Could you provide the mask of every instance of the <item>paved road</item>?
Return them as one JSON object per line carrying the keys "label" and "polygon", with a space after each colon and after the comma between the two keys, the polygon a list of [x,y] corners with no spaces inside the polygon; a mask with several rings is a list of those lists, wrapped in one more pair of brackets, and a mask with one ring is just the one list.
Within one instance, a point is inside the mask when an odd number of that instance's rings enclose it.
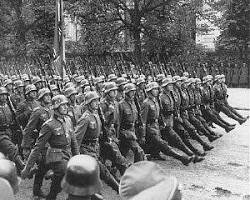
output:
{"label": "paved road", "polygon": [[[168,173],[176,176],[182,185],[183,200],[250,200],[250,185],[249,180],[250,172],[249,149],[250,119],[244,125],[237,125],[235,129],[229,133],[225,133],[222,129],[216,127],[216,131],[225,134],[222,138],[213,142],[215,148],[207,154],[206,158],[202,163],[192,164],[188,167],[184,166],[178,161],[168,157],[166,161],[161,161],[157,162],[165,169],[167,174]],[[229,92],[229,102],[236,107],[245,108],[250,108],[250,89],[231,89]],[[26,180],[21,183],[20,192],[17,197],[18,200],[30,199],[32,189],[31,180]],[[111,200],[115,200],[120,199],[111,189],[104,185],[104,191],[103,193],[106,199]],[[239,111],[244,115],[250,115],[250,111]],[[58,199],[64,199],[65,195],[62,193]],[[235,122],[229,119],[223,115],[228,121]],[[47,191],[48,184],[44,187]]]}

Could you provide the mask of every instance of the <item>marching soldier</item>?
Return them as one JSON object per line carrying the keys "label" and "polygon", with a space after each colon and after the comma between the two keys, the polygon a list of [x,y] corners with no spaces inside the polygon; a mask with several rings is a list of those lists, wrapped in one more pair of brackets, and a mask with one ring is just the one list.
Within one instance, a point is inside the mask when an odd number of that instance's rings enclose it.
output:
{"label": "marching soldier", "polygon": [[141,78],[138,78],[136,82],[137,87],[137,91],[136,93],[139,104],[142,105],[143,101],[145,100],[147,96],[146,95],[145,89],[146,83],[145,79]]}
{"label": "marching soldier", "polygon": [[100,108],[103,114],[104,120],[105,123],[103,127],[105,132],[106,132],[106,136],[104,136],[101,146],[101,153],[103,158],[111,160],[113,164],[117,167],[121,174],[122,175],[130,164],[130,163],[121,153],[118,146],[119,142],[118,138],[118,134],[117,130],[118,130],[119,123],[118,118],[119,120],[119,112],[118,103],[115,101],[118,87],[117,89],[116,83],[112,82],[108,82],[105,84],[104,97],[101,101],[100,106]]}
{"label": "marching soldier", "polygon": [[124,89],[125,84],[129,83],[128,82],[127,79],[123,77],[119,77],[118,79],[117,77],[116,83],[118,88],[117,90],[116,101],[119,102],[125,98]]}
{"label": "marching soldier", "polygon": [[81,106],[76,104],[76,99],[77,91],[74,87],[71,87],[67,88],[64,92],[65,96],[68,98],[69,102],[68,114],[70,117],[72,121],[74,127],[75,127],[78,120],[79,119],[80,119],[82,113],[81,112]]}
{"label": "marching soldier", "polygon": [[50,89],[53,97],[60,94],[60,91],[57,85],[53,84],[54,85],[50,85]]}
{"label": "marching soldier", "polygon": [[226,132],[229,132],[235,128],[236,127],[228,123],[220,117],[218,113],[212,109],[211,104],[212,103],[213,105],[213,99],[210,86],[211,86],[211,78],[207,76],[205,77],[203,77],[203,87],[201,87],[201,93],[202,101],[201,110],[204,117],[207,121],[210,121],[220,126],[225,129]]}
{"label": "marching soldier", "polygon": [[86,110],[83,114],[81,118],[79,120],[75,129],[75,133],[78,144],[80,148],[80,153],[89,155],[95,158],[98,162],[100,166],[101,178],[116,191],[118,192],[118,184],[114,177],[112,176],[106,167],[101,161],[100,158],[100,154],[99,137],[101,136],[102,132],[101,127],[102,129],[102,125],[100,117],[98,113],[99,103],[99,96],[96,92],[92,91],[91,91],[86,94],[85,99]]}
{"label": "marching soldier", "polygon": [[100,200],[104,198],[99,194],[102,186],[100,178],[100,172],[99,168],[98,163],[93,157],[86,155],[76,155],[69,160],[64,178],[62,182],[62,186],[64,193],[65,191],[68,195],[68,200]]}
{"label": "marching soldier", "polygon": [[20,155],[19,154],[18,147],[14,145],[11,139],[14,131],[16,131],[16,126],[13,114],[10,107],[7,102],[8,97],[8,93],[5,87],[0,87],[0,152],[2,152],[11,160],[16,163],[18,170],[20,170],[24,167],[24,163]]}
{"label": "marching soldier", "polygon": [[194,162],[199,162],[203,160],[204,160],[204,158],[197,155],[188,148],[177,133],[175,131],[173,128],[174,124],[174,115],[175,105],[173,97],[171,93],[173,92],[173,81],[171,77],[170,77],[163,79],[162,86],[163,90],[161,94],[160,95],[160,102],[162,106],[162,112],[164,123],[165,126],[161,132],[161,134],[164,140],[168,141],[170,145],[179,149],[186,153],[189,157],[195,155],[195,157]]}
{"label": "marching soldier", "polygon": [[24,85],[22,81],[21,80],[17,80],[15,83],[15,94],[13,95],[12,102],[15,108],[17,108],[17,107],[19,104],[20,103],[25,100],[24,89]]}
{"label": "marching soldier", "polygon": [[138,143],[145,144],[145,137],[141,136],[143,137],[138,138],[138,142],[137,141],[137,137],[135,131],[135,127],[137,126],[138,120],[138,113],[134,100],[136,93],[136,86],[132,83],[128,83],[124,86],[125,88],[125,99],[120,102],[119,103],[119,122],[120,124],[119,129],[120,149],[125,158],[130,149],[133,151],[134,155],[134,160],[135,162],[144,160],[145,156],[143,149],[142,149]]}
{"label": "marching soldier", "polygon": [[159,94],[159,88],[158,83],[154,82],[152,82],[146,85],[146,87],[147,96],[148,96],[144,101],[142,105],[141,115],[142,119],[144,133],[143,134],[146,138],[146,146],[148,146],[148,148],[153,149],[154,156],[160,156],[159,153],[162,152],[167,155],[171,156],[181,161],[184,165],[188,165],[193,159],[193,157],[183,156],[178,153],[171,148],[170,147],[166,141],[161,138],[159,123],[160,107],[157,98]]}
{"label": "marching soldier", "polygon": [[193,139],[200,143],[203,147],[204,151],[208,151],[214,148],[214,147],[210,145],[200,137],[195,127],[189,122],[189,118],[187,110],[189,106],[189,99],[188,94],[186,90],[186,83],[188,82],[184,82],[188,79],[185,77],[183,77],[183,81],[179,84],[176,85],[178,88],[179,93],[181,97],[180,114],[181,117],[183,122],[182,124],[185,129],[187,130],[191,137]]}
{"label": "marching soldier", "polygon": [[[24,130],[23,140],[22,142],[23,154],[25,158],[28,158],[28,156],[38,137],[38,135],[44,122],[48,120],[50,118],[52,114],[51,105],[51,91],[47,88],[43,88],[38,91],[38,99],[40,102],[40,106],[34,109],[29,119],[29,121]],[[33,192],[34,198],[43,197],[45,196],[41,190],[43,179],[47,171],[45,163],[45,158],[47,150],[47,147],[42,148],[44,149],[39,149],[40,154],[41,152],[40,159],[36,161],[38,166],[38,170],[36,174],[34,179]]]}
{"label": "marching soldier", "polygon": [[27,161],[27,163],[22,173],[22,178],[26,178],[28,175],[31,169],[37,160],[41,151],[42,152],[48,142],[49,146],[46,156],[46,162],[48,169],[52,169],[54,173],[51,184],[49,193],[46,198],[46,200],[55,200],[58,194],[61,190],[61,182],[65,173],[67,163],[71,156],[79,154],[79,150],[76,139],[74,134],[73,127],[70,117],[67,116],[68,110],[68,102],[67,98],[63,95],[58,95],[53,97],[52,102],[54,113],[52,117],[43,124],[39,134],[39,136],[33,150],[31,152]]}
{"label": "marching soldier", "polygon": [[225,105],[226,94],[221,82],[221,75],[216,75],[213,87],[215,94],[215,108],[217,112],[222,112],[228,116],[229,117],[235,120],[240,124],[244,123],[247,119],[248,118],[244,118],[241,116],[236,115],[236,113],[232,111],[229,107]]}

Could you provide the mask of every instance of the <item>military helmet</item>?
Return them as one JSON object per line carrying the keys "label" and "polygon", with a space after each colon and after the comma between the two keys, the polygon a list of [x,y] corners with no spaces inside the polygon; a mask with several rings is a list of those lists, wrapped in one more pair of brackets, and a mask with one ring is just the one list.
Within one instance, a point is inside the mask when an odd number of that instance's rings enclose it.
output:
{"label": "military helmet", "polygon": [[173,79],[173,78],[171,74],[169,74],[165,77],[167,78],[169,78]]}
{"label": "military helmet", "polygon": [[5,159],[1,159],[0,162],[0,177],[5,178],[9,182],[13,189],[13,192],[16,193],[18,192],[20,180],[18,178],[15,163],[9,160]]}
{"label": "military helmet", "polygon": [[136,82],[136,85],[139,85],[146,82],[145,79],[144,79],[141,77],[139,77]]}
{"label": "military helmet", "polygon": [[89,85],[89,81],[87,79],[83,79],[81,82],[81,85],[79,86],[84,87],[88,85]]}
{"label": "military helmet", "polygon": [[144,74],[142,74],[138,77],[144,79],[145,81],[146,78]]}
{"label": "military helmet", "polygon": [[32,84],[36,84],[43,81],[42,80],[40,77],[36,76],[34,77],[32,82],[34,83]]}
{"label": "military helmet", "polygon": [[4,87],[0,87],[0,96],[2,94],[6,94],[7,96],[8,92],[7,89]]}
{"label": "military helmet", "polygon": [[174,82],[181,81],[181,77],[177,75],[175,76],[173,76],[173,80]]}
{"label": "military helmet", "polygon": [[69,82],[70,82],[70,78],[67,76],[65,77],[63,77],[63,81],[65,84]]}
{"label": "military helmet", "polygon": [[100,192],[102,184],[101,185],[100,176],[99,166],[95,158],[92,157],[88,155],[77,155],[72,157],[69,161],[67,165],[66,172],[61,184],[63,191],[69,194],[77,196],[89,196]]}
{"label": "military helmet", "polygon": [[74,87],[74,83],[70,82],[67,82],[64,87],[65,91],[67,88]]}
{"label": "military helmet", "polygon": [[47,94],[51,94],[51,91],[47,88],[43,88],[39,90],[38,93],[38,100],[40,100],[43,96]]}
{"label": "military helmet", "polygon": [[94,85],[95,85],[99,83],[103,82],[103,81],[102,77],[96,77],[96,79],[95,77],[93,81]]}
{"label": "military helmet", "polygon": [[0,199],[5,200],[15,200],[15,198],[13,190],[9,182],[4,178],[1,178],[0,176],[0,187],[1,195]]}
{"label": "military helmet", "polygon": [[135,84],[131,83],[126,83],[128,84],[125,84],[124,88],[124,92],[127,93],[131,91],[136,91],[136,87]]}
{"label": "military helmet", "polygon": [[18,80],[14,82],[16,88],[23,87],[24,87],[24,84],[22,80]]}
{"label": "military helmet", "polygon": [[52,101],[53,109],[57,109],[60,105],[65,104],[69,103],[68,102],[68,100],[66,96],[60,94],[55,96],[52,98]]}
{"label": "military helmet", "polygon": [[162,81],[165,77],[165,75],[163,74],[158,74],[156,77],[157,82],[158,81]]}
{"label": "military helmet", "polygon": [[31,91],[37,91],[37,89],[35,85],[34,84],[30,84],[26,86],[25,89],[25,95],[29,94]]}
{"label": "military helmet", "polygon": [[94,91],[90,91],[86,93],[85,98],[85,104],[88,104],[92,102],[92,101],[100,98],[98,94],[96,94],[98,93]]}
{"label": "military helmet", "polygon": [[209,81],[210,80],[208,76],[204,76],[202,79],[202,82],[205,83]]}
{"label": "military helmet", "polygon": [[3,84],[4,88],[5,87],[10,84],[13,84],[13,81],[10,79],[6,79]]}
{"label": "military helmet", "polygon": [[75,80],[77,83],[81,83],[81,81],[85,78],[82,74],[82,76],[77,76],[75,79]]}
{"label": "military helmet", "polygon": [[105,85],[104,89],[104,93],[106,94],[111,91],[113,90],[117,90],[119,88],[117,87],[115,82],[107,82]]}
{"label": "military helmet", "polygon": [[109,74],[108,77],[108,81],[115,81],[117,78],[118,77],[114,74]]}
{"label": "military helmet", "polygon": [[160,86],[164,87],[168,85],[173,83],[173,82],[172,78],[165,78],[164,80],[163,78],[162,85]]}
{"label": "military helmet", "polygon": [[189,77],[188,82],[187,84],[190,85],[196,82],[195,79],[196,78],[190,78]]}
{"label": "military helmet", "polygon": [[71,87],[67,88],[64,92],[65,95],[68,99],[71,95],[76,94],[77,94],[77,90],[73,87]]}
{"label": "military helmet", "polygon": [[123,77],[119,77],[118,79],[117,77],[116,83],[118,87],[126,84],[127,83],[128,83],[127,79]]}
{"label": "military helmet", "polygon": [[54,85],[50,85],[50,90],[53,91],[58,90],[60,89],[56,86],[58,85],[52,84]]}
{"label": "military helmet", "polygon": [[127,74],[125,73],[121,75],[123,78],[128,78]]}
{"label": "military helmet", "polygon": [[159,86],[157,82],[151,82],[146,85],[146,90],[145,88],[146,92],[152,91],[151,90],[159,88]]}
{"label": "military helmet", "polygon": [[148,83],[153,81],[153,78],[150,74],[147,78],[147,81]]}
{"label": "military helmet", "polygon": [[195,80],[196,84],[200,84],[201,83],[201,79],[199,78],[195,78]]}
{"label": "military helmet", "polygon": [[91,91],[91,87],[89,85],[85,87],[84,90],[84,94],[85,94],[90,91]]}
{"label": "military helmet", "polygon": [[18,80],[18,77],[16,75],[12,75],[11,78],[12,81],[14,81]]}
{"label": "military helmet", "polygon": [[221,75],[215,75],[214,80],[215,81],[219,81],[217,80],[221,79]]}
{"label": "military helmet", "polygon": [[105,77],[106,76],[102,75],[99,77],[104,81],[105,81]]}

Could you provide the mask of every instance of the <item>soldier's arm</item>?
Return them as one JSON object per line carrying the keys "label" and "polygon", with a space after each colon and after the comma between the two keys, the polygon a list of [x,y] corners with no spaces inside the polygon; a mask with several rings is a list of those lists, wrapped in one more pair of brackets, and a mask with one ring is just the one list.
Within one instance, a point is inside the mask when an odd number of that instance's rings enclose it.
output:
{"label": "soldier's arm", "polygon": [[85,113],[80,119],[75,129],[75,134],[78,145],[80,147],[85,134],[88,127],[89,121],[89,117],[90,117],[89,115]]}
{"label": "soldier's arm", "polygon": [[76,138],[75,134],[72,132],[71,135],[71,144],[72,154],[75,155],[79,155],[80,154],[79,149],[79,148]]}
{"label": "soldier's arm", "polygon": [[39,112],[40,111],[37,110],[33,111],[30,117],[29,121],[24,130],[23,140],[22,143],[22,147],[25,148],[30,148],[34,142],[33,133],[36,128],[37,130],[37,128],[39,121]]}
{"label": "soldier's arm", "polygon": [[52,132],[48,124],[46,122],[42,127],[40,131],[38,139],[34,147],[29,156],[26,166],[27,169],[31,169],[35,163],[37,159],[39,156],[41,149],[43,149],[44,148],[46,144],[49,140],[51,136]]}
{"label": "soldier's arm", "polygon": [[147,100],[144,100],[144,101],[141,107],[141,118],[143,126],[143,134],[145,138],[146,132],[146,127],[148,115],[148,109],[149,111]]}

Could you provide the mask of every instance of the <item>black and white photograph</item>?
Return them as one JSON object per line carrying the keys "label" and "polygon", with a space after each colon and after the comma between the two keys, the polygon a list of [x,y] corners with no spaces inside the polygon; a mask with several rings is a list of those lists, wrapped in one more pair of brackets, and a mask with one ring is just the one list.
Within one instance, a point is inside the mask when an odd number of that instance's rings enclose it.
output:
{"label": "black and white photograph", "polygon": [[250,20],[250,0],[0,0],[0,200],[250,200]]}

